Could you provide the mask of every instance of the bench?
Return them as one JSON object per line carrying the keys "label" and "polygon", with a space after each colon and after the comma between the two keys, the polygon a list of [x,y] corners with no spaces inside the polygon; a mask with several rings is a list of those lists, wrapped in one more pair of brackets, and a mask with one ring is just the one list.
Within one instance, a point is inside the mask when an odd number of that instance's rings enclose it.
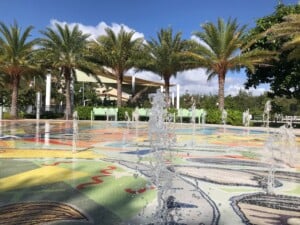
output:
{"label": "bench", "polygon": [[194,118],[196,123],[197,118],[199,124],[201,120],[203,124],[205,121],[206,111],[203,109],[195,109],[194,111],[189,109],[179,108],[177,113],[177,117],[181,118],[180,119],[181,124],[183,118],[187,118],[191,119]]}
{"label": "bench", "polygon": [[300,123],[300,116],[284,116],[286,117],[282,118],[283,123],[284,122],[299,123]]}
{"label": "bench", "polygon": [[115,121],[117,121],[118,117],[118,108],[106,108],[96,107],[98,108],[93,108],[93,110],[91,112],[91,120],[94,120],[95,118],[95,116],[105,116],[106,118],[106,120],[108,120],[112,117],[114,117]]}
{"label": "bench", "polygon": [[141,117],[147,118],[149,119],[150,114],[150,110],[146,108],[135,108],[135,109],[132,113],[132,120],[135,121],[139,121]]}

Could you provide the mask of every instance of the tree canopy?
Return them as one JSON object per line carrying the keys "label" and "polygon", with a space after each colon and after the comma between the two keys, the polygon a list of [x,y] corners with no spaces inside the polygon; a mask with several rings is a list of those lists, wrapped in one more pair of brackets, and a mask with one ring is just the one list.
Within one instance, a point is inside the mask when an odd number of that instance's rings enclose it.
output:
{"label": "tree canopy", "polygon": [[195,35],[202,41],[194,51],[194,56],[201,66],[207,69],[208,79],[211,79],[217,75],[219,88],[218,95],[219,96],[218,103],[219,110],[224,110],[224,88],[226,75],[228,71],[239,71],[242,67],[246,67],[252,72],[257,64],[264,64],[268,59],[274,55],[271,51],[260,50],[256,50],[245,52],[242,50],[247,47],[249,41],[251,44],[251,40],[245,38],[245,26],[239,26],[236,19],[234,20],[229,19],[227,22],[219,18],[217,24],[207,23],[202,26],[203,30],[202,32],[195,32]]}
{"label": "tree canopy", "polygon": [[11,110],[10,114],[12,118],[18,118],[18,95],[21,78],[25,76],[29,76],[37,71],[37,69],[34,64],[31,60],[33,51],[33,48],[36,43],[36,39],[30,41],[29,38],[31,32],[33,28],[32,26],[27,27],[23,33],[20,26],[16,22],[12,25],[8,27],[3,23],[1,21],[0,26],[0,72],[1,76],[8,76],[10,88],[12,89],[11,96]]}
{"label": "tree canopy", "polygon": [[109,69],[103,72],[112,74],[116,78],[117,84],[117,105],[119,108],[122,104],[122,86],[124,74],[126,72],[130,69],[136,66],[143,51],[143,38],[134,38],[135,32],[133,31],[127,32],[123,26],[118,33],[114,32],[111,28],[105,28],[106,34],[98,37],[97,40],[93,41],[90,46],[91,48],[90,50],[93,56],[92,56],[91,60],[101,66]]}
{"label": "tree canopy", "polygon": [[[299,49],[299,42],[296,42],[292,39],[300,36],[293,36],[291,30],[283,30],[281,26],[285,26],[291,28],[290,26],[286,26],[288,22],[284,20],[291,18],[292,14],[300,14],[300,5],[294,5],[286,6],[282,4],[279,4],[271,15],[266,16],[257,20],[255,27],[249,31],[249,36],[256,36],[261,35],[261,38],[251,47],[246,51],[250,51],[254,49],[266,49],[280,52],[279,53],[278,60],[272,62],[273,66],[267,68],[258,66],[256,68],[255,73],[251,73],[251,71],[247,70],[247,75],[248,79],[245,84],[246,88],[255,87],[264,83],[270,84],[270,89],[269,96],[280,96],[300,98],[300,87],[299,83],[300,77],[300,67],[299,58],[291,57],[295,52],[293,53],[294,50]],[[273,29],[278,32],[275,36],[270,33]],[[291,27],[295,30],[298,27]],[[296,44],[298,48],[293,48]]]}
{"label": "tree canopy", "polygon": [[59,24],[55,24],[55,29],[51,28],[47,28],[46,31],[42,31],[42,33],[45,37],[39,40],[42,47],[39,51],[44,65],[48,65],[52,73],[56,70],[59,70],[59,74],[64,76],[66,99],[66,119],[72,118],[71,91],[70,89],[72,78],[73,80],[76,74],[76,69],[87,68],[88,63],[83,55],[83,53],[86,47],[88,35],[79,30],[78,25],[71,29],[68,25],[62,26]]}

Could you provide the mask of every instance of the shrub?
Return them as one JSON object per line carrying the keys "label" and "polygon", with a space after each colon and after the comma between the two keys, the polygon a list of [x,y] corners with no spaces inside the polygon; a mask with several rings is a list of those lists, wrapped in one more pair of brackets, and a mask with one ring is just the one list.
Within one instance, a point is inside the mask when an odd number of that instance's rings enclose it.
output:
{"label": "shrub", "polygon": [[91,118],[91,112],[93,109],[93,107],[91,106],[80,106],[76,107],[76,110],[78,114],[78,118],[81,120],[90,120]]}
{"label": "shrub", "polygon": [[118,109],[118,120],[126,120],[125,116],[125,112],[127,111],[129,116],[130,116],[131,119],[132,117],[132,113],[134,110],[133,108],[127,107],[121,107],[119,108]]}
{"label": "shrub", "polygon": [[237,110],[227,110],[227,119],[226,124],[234,125],[235,126],[239,126],[243,125],[242,120],[242,112],[241,112]]}
{"label": "shrub", "polygon": [[35,119],[36,118],[36,114],[30,114],[32,113],[28,114],[24,114],[24,118],[29,119]]}
{"label": "shrub", "polygon": [[54,119],[63,118],[64,116],[64,114],[62,113],[57,113],[50,111],[45,111],[47,112],[43,112],[40,116],[41,119]]}
{"label": "shrub", "polygon": [[[238,126],[243,125],[242,122],[242,112],[241,112],[237,110],[229,110],[231,109],[227,110],[227,115],[226,124],[228,124]],[[221,124],[222,122],[222,114],[220,110],[218,109],[209,109],[208,111],[207,109],[206,123],[215,124]]]}
{"label": "shrub", "polygon": [[222,122],[221,119],[221,111],[217,109],[209,109],[208,111],[207,109],[206,119],[206,123],[213,124],[220,124]]}
{"label": "shrub", "polygon": [[11,119],[10,113],[8,112],[3,112],[3,119]]}

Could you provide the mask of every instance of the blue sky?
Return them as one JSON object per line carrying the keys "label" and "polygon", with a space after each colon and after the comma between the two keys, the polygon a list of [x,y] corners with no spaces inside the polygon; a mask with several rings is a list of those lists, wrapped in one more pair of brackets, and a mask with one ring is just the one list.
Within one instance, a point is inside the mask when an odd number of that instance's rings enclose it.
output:
{"label": "blue sky", "polygon": [[[142,36],[146,39],[152,37],[156,38],[156,33],[162,28],[172,27],[174,32],[182,32],[183,38],[190,39],[193,32],[200,31],[200,25],[208,21],[215,22],[219,16],[227,20],[229,17],[236,18],[241,25],[246,25],[250,28],[255,26],[255,20],[272,13],[279,1],[277,0],[0,0],[0,21],[8,25],[13,23],[15,19],[21,27],[26,27],[32,24],[35,28],[32,34],[35,37],[41,36],[39,32],[49,26],[53,26],[54,22],[73,24],[79,24],[81,29],[85,32],[91,33],[95,36],[102,34],[105,27],[109,26],[117,31],[121,24],[126,26],[128,30],[133,30],[137,32],[137,35]],[[204,70],[200,70],[189,71],[178,74],[176,79],[172,79],[172,83],[180,83],[182,93],[187,90],[191,93],[208,94],[215,94],[217,90],[217,78],[207,83]],[[246,79],[244,73],[242,72],[237,74],[228,74],[226,78],[226,94],[236,94]],[[153,80],[159,80],[159,77],[150,73],[140,73],[136,76],[143,77],[147,77]],[[281,0],[285,4],[297,4],[299,0]],[[265,90],[266,86],[262,86],[251,93],[259,94]]]}

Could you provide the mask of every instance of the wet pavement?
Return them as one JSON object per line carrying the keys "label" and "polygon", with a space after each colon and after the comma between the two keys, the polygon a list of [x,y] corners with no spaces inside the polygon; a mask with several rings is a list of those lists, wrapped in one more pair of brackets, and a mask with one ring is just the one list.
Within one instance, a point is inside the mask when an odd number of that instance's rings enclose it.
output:
{"label": "wet pavement", "polygon": [[[152,178],[153,169],[151,165],[154,156],[148,134],[148,124],[144,122],[82,121],[78,121],[78,132],[74,133],[73,121],[22,121],[0,121],[0,224],[25,224],[26,220],[30,224],[124,224],[151,224],[157,210],[157,194],[160,188]],[[166,205],[164,213],[168,214],[169,224],[185,224],[190,225],[207,224],[271,224],[296,224],[300,219],[300,137],[296,135],[294,145],[295,151],[282,151],[275,148],[284,145],[274,143],[274,153],[267,146],[270,135],[278,130],[262,128],[251,129],[242,127],[197,125],[192,129],[190,124],[169,124],[172,131],[170,135],[176,142],[168,149],[162,149],[166,171],[162,180],[169,181],[169,176],[173,177],[169,188],[164,194]],[[267,192],[268,179],[271,169],[274,173],[274,194],[260,197]],[[269,199],[277,203],[271,206],[262,203]],[[252,215],[257,209],[263,217]],[[292,207],[284,209],[283,205],[292,203]],[[262,199],[256,201],[248,200],[254,198]],[[172,199],[171,203],[167,204],[167,199]]]}

